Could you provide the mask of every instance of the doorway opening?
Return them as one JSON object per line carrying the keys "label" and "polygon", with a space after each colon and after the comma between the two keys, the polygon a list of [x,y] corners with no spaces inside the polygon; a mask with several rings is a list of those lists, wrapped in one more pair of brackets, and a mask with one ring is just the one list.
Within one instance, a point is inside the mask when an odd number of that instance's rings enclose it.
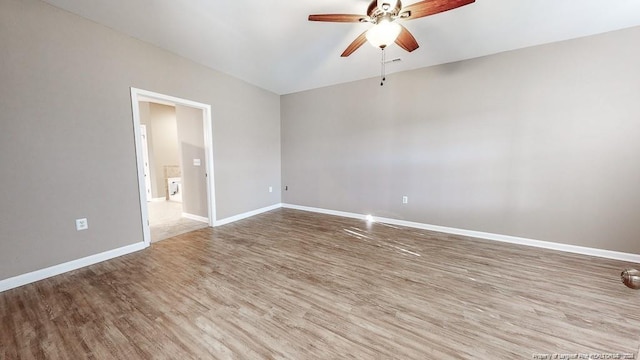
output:
{"label": "doorway opening", "polygon": [[204,227],[213,225],[215,217],[215,197],[214,193],[211,109],[209,105],[139,89],[131,88],[138,176],[144,241],[147,246],[152,242]]}

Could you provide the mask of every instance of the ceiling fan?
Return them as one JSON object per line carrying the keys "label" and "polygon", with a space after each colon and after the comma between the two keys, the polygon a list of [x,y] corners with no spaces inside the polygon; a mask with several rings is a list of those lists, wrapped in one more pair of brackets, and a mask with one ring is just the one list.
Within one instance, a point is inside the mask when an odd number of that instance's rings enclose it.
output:
{"label": "ceiling fan", "polygon": [[400,0],[373,0],[368,7],[366,15],[340,14],[325,14],[309,15],[308,21],[337,22],[366,22],[374,24],[375,26],[359,35],[344,51],[341,56],[346,58],[368,41],[373,45],[382,49],[394,42],[403,49],[409,52],[416,50],[419,46],[413,35],[403,26],[399,24],[397,20],[411,20],[451,10],[475,2],[475,0],[425,0],[403,7]]}

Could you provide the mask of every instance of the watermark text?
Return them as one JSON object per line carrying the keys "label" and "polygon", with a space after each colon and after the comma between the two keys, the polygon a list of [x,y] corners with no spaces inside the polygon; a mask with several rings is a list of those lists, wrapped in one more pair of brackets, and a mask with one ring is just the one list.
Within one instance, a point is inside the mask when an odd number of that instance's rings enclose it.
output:
{"label": "watermark text", "polygon": [[603,359],[610,360],[614,359],[631,360],[635,360],[636,358],[634,354],[628,353],[537,353],[533,354],[532,358],[538,360],[573,359]]}

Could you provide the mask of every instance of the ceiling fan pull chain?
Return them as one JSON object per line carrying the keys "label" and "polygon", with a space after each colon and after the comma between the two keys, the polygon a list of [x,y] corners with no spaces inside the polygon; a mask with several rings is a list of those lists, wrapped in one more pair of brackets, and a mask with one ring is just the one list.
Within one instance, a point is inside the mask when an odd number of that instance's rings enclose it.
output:
{"label": "ceiling fan pull chain", "polygon": [[386,74],[385,63],[386,63],[385,58],[385,53],[384,48],[381,48],[382,53],[381,60],[381,81],[380,86],[383,86],[386,79],[385,72]]}

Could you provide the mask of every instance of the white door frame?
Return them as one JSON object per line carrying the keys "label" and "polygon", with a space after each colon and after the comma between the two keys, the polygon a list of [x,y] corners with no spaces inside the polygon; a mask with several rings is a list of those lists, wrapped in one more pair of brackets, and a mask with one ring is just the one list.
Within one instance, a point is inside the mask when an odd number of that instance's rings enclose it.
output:
{"label": "white door frame", "polygon": [[149,163],[148,144],[147,138],[146,125],[140,124],[141,134],[141,140],[143,160],[143,170],[145,182],[145,186],[146,200],[148,202],[152,200],[151,186],[150,175]]}
{"label": "white door frame", "polygon": [[182,105],[202,110],[203,116],[204,137],[205,151],[205,159],[207,178],[207,184],[208,222],[209,226],[213,226],[215,219],[215,195],[214,178],[212,124],[211,107],[210,105],[153,92],[131,87],[131,93],[135,143],[139,189],[140,198],[141,214],[143,229],[143,240],[146,246],[150,246],[150,232],[147,207],[143,163],[143,151],[141,141],[141,134],[139,104],[140,99],[153,100],[163,103],[169,103],[175,105]]}

